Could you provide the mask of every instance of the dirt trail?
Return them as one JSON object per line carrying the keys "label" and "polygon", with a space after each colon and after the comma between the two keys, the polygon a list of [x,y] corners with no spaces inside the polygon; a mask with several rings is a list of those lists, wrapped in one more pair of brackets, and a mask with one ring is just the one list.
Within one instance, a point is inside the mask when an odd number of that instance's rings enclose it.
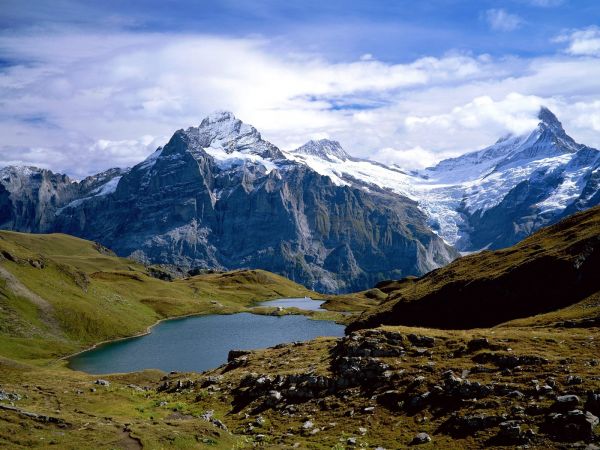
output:
{"label": "dirt trail", "polygon": [[39,308],[42,321],[47,325],[51,332],[57,336],[63,336],[63,332],[59,324],[54,315],[54,308],[49,302],[30,290],[17,279],[13,274],[0,264],[0,277],[6,281],[8,289],[18,296],[27,299]]}

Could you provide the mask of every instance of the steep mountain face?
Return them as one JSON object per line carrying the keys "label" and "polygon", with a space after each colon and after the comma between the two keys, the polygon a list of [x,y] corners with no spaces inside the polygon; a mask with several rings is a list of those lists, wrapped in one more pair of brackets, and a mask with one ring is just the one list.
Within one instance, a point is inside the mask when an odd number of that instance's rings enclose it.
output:
{"label": "steep mountain face", "polygon": [[301,148],[290,153],[290,157],[308,165],[321,174],[330,176],[336,184],[362,187],[376,186],[415,200],[427,215],[429,226],[447,242],[464,251],[500,248],[514,244],[541,227],[555,222],[568,215],[600,203],[600,151],[577,143],[567,135],[561,124],[551,111],[543,107],[539,114],[539,123],[535,130],[522,136],[506,136],[488,148],[443,161],[434,167],[419,172],[407,173],[395,167],[387,167],[371,161],[339,157],[327,151],[329,144],[324,142],[320,152],[312,147],[310,152]]}
{"label": "steep mountain face", "polygon": [[55,219],[65,205],[69,204],[74,205],[80,203],[89,197],[107,195],[114,191],[119,180],[126,170],[115,168],[86,178],[80,182],[75,182],[65,175],[54,173],[48,170],[34,167],[16,167],[10,166],[0,170],[0,229],[5,229],[41,233],[53,231],[55,223]]}
{"label": "steep mountain face", "polygon": [[377,287],[388,295],[387,299],[369,315],[363,316],[349,326],[349,331],[386,324],[419,326],[454,329],[488,327],[512,320],[544,314],[566,308],[572,309],[562,317],[570,316],[597,324],[600,294],[600,278],[597,271],[600,266],[600,206],[574,215],[552,226],[540,230],[513,247],[492,252],[486,251],[460,258],[447,266],[433,271],[420,278],[380,283]]}
{"label": "steep mountain face", "polygon": [[58,208],[78,195],[78,189],[66,175],[55,174],[47,170],[30,167],[7,167],[0,170],[0,228],[18,230],[29,232],[42,232],[51,229],[54,215]]}
{"label": "steep mountain face", "polygon": [[[379,189],[366,190],[347,185],[338,185],[301,163],[289,159],[276,147],[263,139],[254,128],[239,121],[230,113],[222,112],[208,116],[199,126],[177,131],[168,143],[141,163],[127,171],[115,171],[70,184],[74,194],[61,196],[53,209],[46,209],[44,216],[31,231],[58,231],[98,241],[125,256],[131,256],[146,262],[172,263],[185,267],[234,269],[243,267],[262,268],[282,274],[313,288],[329,292],[347,291],[365,288],[382,279],[423,273],[447,263],[458,254],[426,226],[426,218],[413,200]],[[7,205],[12,205],[12,195],[7,186]],[[13,222],[7,222],[7,228],[20,229]]]}
{"label": "steep mountain face", "polygon": [[169,142],[132,169],[113,169],[78,182],[45,170],[32,168],[4,168],[0,173],[0,228],[37,232],[59,231],[96,240],[114,249],[119,255],[131,256],[147,262],[173,263],[184,267],[223,268],[255,267],[275,271],[313,288],[333,292],[365,288],[382,279],[423,273],[451,261],[457,254],[447,243],[462,251],[502,248],[516,243],[543,226],[600,203],[600,152],[572,140],[552,112],[542,107],[537,128],[524,136],[506,136],[488,148],[443,161],[431,168],[416,173],[349,156],[338,142],[329,140],[312,141],[289,153],[264,140],[255,128],[240,121],[228,112],[217,112],[204,119],[199,126],[177,131]]}

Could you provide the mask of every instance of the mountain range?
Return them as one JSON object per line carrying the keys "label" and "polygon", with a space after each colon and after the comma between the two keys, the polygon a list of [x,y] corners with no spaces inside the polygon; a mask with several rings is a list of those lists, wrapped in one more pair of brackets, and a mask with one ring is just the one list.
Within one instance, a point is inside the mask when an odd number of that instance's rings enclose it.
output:
{"label": "mountain range", "polygon": [[0,170],[0,228],[37,233],[61,232],[97,241],[123,255],[148,263],[169,263],[188,269],[210,269],[261,268],[282,274],[311,288],[326,292],[344,292],[366,288],[382,280],[423,274],[452,261],[461,252],[500,248],[516,243],[538,229],[572,213],[600,203],[600,152],[570,139],[553,113],[542,107],[537,128],[524,135],[504,137],[490,147],[440,162],[433,168],[409,172],[399,167],[352,157],[334,140],[311,141],[289,153],[264,140],[258,131],[228,112],[217,112],[204,119],[199,126],[177,131],[165,146],[159,148],[144,161],[130,169],[111,169],[78,182],[45,169],[11,166]]}

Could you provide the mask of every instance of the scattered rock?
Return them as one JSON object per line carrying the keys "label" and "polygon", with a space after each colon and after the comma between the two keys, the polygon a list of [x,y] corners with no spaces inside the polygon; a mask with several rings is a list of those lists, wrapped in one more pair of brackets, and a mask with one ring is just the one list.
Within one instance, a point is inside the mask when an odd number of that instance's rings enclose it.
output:
{"label": "scattered rock", "polygon": [[500,423],[500,430],[498,434],[498,439],[505,443],[514,443],[518,442],[521,438],[521,429],[520,424],[516,421],[508,421]]}
{"label": "scattered rock", "polygon": [[313,422],[309,420],[308,420],[303,423],[302,428],[304,430],[309,430],[313,428],[314,426]]}
{"label": "scattered rock", "polygon": [[592,392],[588,392],[587,399],[585,406],[585,409],[595,415],[600,416],[600,394],[598,393]]}
{"label": "scattered rock", "polygon": [[580,402],[580,398],[576,395],[563,395],[557,397],[555,402],[552,407],[555,411],[562,411],[564,412],[572,410],[578,407]]}
{"label": "scattered rock", "polygon": [[549,361],[545,358],[534,355],[525,355],[521,356],[503,353],[487,352],[477,354],[473,357],[473,361],[479,363],[492,363],[502,369],[513,369],[519,366],[535,366],[547,364]]}
{"label": "scattered rock", "polygon": [[432,441],[432,438],[427,433],[423,432],[421,432],[416,435],[411,442],[410,445],[419,445],[427,443]]}
{"label": "scattered rock", "polygon": [[407,338],[414,346],[423,347],[427,347],[429,348],[434,347],[435,343],[435,338],[427,336],[421,335],[411,334],[407,334]]}
{"label": "scattered rock", "polygon": [[483,337],[484,338],[475,338],[471,340],[467,343],[467,348],[469,352],[473,352],[478,351],[484,349],[488,349],[490,348],[490,344],[487,338]]}
{"label": "scattered rock", "polygon": [[245,350],[230,350],[228,354],[227,362],[231,362],[240,357],[248,355],[252,352]]}
{"label": "scattered rock", "polygon": [[479,414],[462,416],[454,415],[453,414],[443,426],[444,431],[455,437],[464,437],[469,436],[476,432],[493,427],[506,420],[506,416],[489,415]]}
{"label": "scattered rock", "polygon": [[10,401],[12,402],[21,400],[21,395],[17,393],[0,390],[0,401]]}
{"label": "scattered rock", "polygon": [[94,384],[109,387],[107,386],[111,386],[110,385],[109,381],[102,379],[98,379],[94,381]]}
{"label": "scattered rock", "polygon": [[566,380],[566,385],[578,385],[583,383],[583,379],[579,376],[575,375],[569,375]]}
{"label": "scattered rock", "polygon": [[594,428],[598,425],[599,421],[598,417],[589,412],[584,412],[577,409],[564,413],[551,413],[547,418],[544,428],[547,433],[553,436],[557,439],[572,442],[580,440],[588,440],[593,436]]}

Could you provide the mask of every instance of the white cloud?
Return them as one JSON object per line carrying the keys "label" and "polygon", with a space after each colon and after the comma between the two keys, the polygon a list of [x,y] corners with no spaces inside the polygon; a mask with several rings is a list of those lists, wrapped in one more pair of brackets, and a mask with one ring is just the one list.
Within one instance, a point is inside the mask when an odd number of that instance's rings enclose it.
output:
{"label": "white cloud", "polygon": [[564,3],[564,0],[528,0],[529,3],[534,6],[545,7],[555,7],[560,5]]}
{"label": "white cloud", "polygon": [[410,129],[422,127],[435,127],[448,130],[459,129],[473,129],[492,128],[500,130],[506,130],[514,134],[520,135],[534,128],[537,123],[536,115],[542,105],[547,102],[543,99],[535,96],[526,96],[516,93],[511,93],[499,101],[494,101],[490,96],[481,96],[464,105],[455,107],[448,113],[422,117],[409,116],[405,120],[405,125]]}
{"label": "white cloud", "polygon": [[568,46],[565,50],[566,53],[573,55],[596,56],[600,56],[600,29],[596,26],[592,26],[587,28],[578,30],[572,30],[558,36],[554,41],[568,43]]}
{"label": "white cloud", "polygon": [[[372,156],[373,159],[391,165],[395,165],[403,169],[412,170],[422,169],[433,166],[437,162],[440,160],[441,155],[418,146],[417,147],[406,149],[398,149],[387,147],[381,149],[375,152]],[[449,153],[442,156],[445,157],[457,156],[453,153]]]}
{"label": "white cloud", "polygon": [[0,166],[17,162],[48,167],[79,177],[114,166],[129,166],[139,161],[168,139],[176,129],[199,124],[203,117],[215,109],[227,109],[259,129],[267,139],[284,149],[291,149],[318,135],[338,139],[351,154],[418,167],[426,166],[443,157],[488,145],[507,132],[519,132],[534,124],[538,106],[542,104],[552,107],[573,136],[588,145],[600,146],[600,135],[596,132],[600,115],[600,67],[596,60],[563,54],[531,59],[452,53],[439,58],[425,57],[403,64],[388,64],[371,57],[343,63],[333,63],[314,55],[287,54],[270,49],[269,42],[259,39],[232,39],[193,35],[118,33],[110,35],[72,34],[0,37],[0,54],[27,62],[0,70],[0,96],[4,105],[0,115]]}
{"label": "white cloud", "polygon": [[489,9],[483,14],[486,20],[492,29],[498,31],[512,31],[518,28],[524,24],[524,20],[518,15],[509,13],[503,9]]}

